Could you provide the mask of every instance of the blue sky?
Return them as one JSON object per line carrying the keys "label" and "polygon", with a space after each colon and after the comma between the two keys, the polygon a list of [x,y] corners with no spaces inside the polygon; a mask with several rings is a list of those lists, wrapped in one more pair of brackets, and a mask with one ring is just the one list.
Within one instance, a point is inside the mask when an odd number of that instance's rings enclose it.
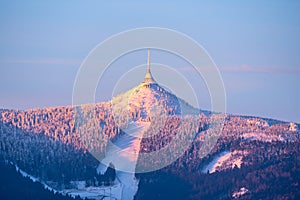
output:
{"label": "blue sky", "polygon": [[[0,107],[22,109],[71,104],[73,83],[78,69],[82,61],[95,46],[110,36],[129,29],[141,27],[163,27],[173,29],[186,34],[193,38],[206,49],[220,70],[225,84],[227,96],[227,110],[231,113],[254,115],[292,121],[300,122],[300,55],[300,1],[253,1],[249,2],[231,1],[171,1],[167,2],[153,1],[85,1],[28,1],[0,1]],[[153,52],[152,58],[153,62],[166,63],[184,73],[185,65],[167,55],[163,56],[159,52]],[[127,66],[146,63],[146,52],[136,52],[136,53],[115,63],[115,66]],[[209,100],[206,96],[202,95],[201,106],[206,109],[210,108]],[[108,99],[109,95],[105,93],[97,94],[100,100]],[[199,86],[200,99],[201,94],[205,94],[205,86]]]}

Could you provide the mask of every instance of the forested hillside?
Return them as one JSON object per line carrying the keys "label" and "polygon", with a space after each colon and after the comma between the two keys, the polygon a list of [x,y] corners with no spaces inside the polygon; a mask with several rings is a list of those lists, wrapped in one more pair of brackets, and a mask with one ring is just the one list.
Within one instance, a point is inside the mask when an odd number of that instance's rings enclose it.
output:
{"label": "forested hillside", "polygon": [[[283,122],[276,120],[226,114],[206,113],[196,110],[156,85],[153,87],[140,86],[128,92],[115,97],[112,101],[102,103],[29,110],[25,111],[13,110],[0,110],[0,156],[2,163],[11,163],[51,187],[60,190],[71,188],[78,188],[77,183],[84,182],[85,187],[109,185],[113,184],[116,178],[115,168],[109,168],[106,173],[98,174],[97,169],[101,159],[106,156],[108,141],[114,142],[124,135],[123,128],[128,126],[129,122],[146,122],[151,124],[141,140],[138,152],[143,153],[150,153],[169,147],[168,152],[177,156],[171,164],[155,172],[134,175],[139,179],[139,186],[136,199],[164,199],[168,197],[175,199],[227,199],[240,197],[246,199],[280,199],[284,198],[293,199],[299,198],[300,184],[300,137],[299,124]],[[139,170],[150,164],[156,167],[161,160],[170,158],[147,158],[139,155],[136,168]],[[218,131],[210,131],[214,122],[214,118],[224,118],[224,127]],[[202,155],[200,149],[209,148],[210,143],[206,142],[207,136],[211,138],[218,138],[216,144],[212,144],[212,148],[208,154]],[[182,141],[187,142],[187,149],[182,149]],[[180,108],[184,107],[189,113],[180,113]]]}

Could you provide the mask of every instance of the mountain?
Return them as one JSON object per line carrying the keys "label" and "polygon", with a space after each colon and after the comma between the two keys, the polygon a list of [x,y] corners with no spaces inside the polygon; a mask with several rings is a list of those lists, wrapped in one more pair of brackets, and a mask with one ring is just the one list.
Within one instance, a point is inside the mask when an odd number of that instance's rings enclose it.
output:
{"label": "mountain", "polygon": [[[11,163],[36,179],[40,183],[65,195],[86,197],[97,199],[109,197],[120,199],[125,195],[125,191],[131,191],[133,196],[137,199],[230,199],[234,198],[249,199],[297,199],[300,195],[300,137],[299,124],[257,117],[244,116],[219,113],[212,113],[194,108],[187,103],[159,85],[153,78],[148,64],[148,70],[143,82],[136,87],[115,97],[111,101],[77,106],[69,106],[27,110],[0,110],[0,157],[3,163]],[[117,155],[126,155],[131,150],[137,151],[137,155],[133,156],[135,169],[143,169],[149,161],[156,167],[161,160],[154,158],[144,159],[140,154],[155,152],[168,146],[177,138],[186,138],[191,142],[186,150],[181,151],[180,143],[170,146],[169,151],[179,156],[174,161],[160,169],[152,172],[137,174],[122,173],[118,168],[118,164],[115,160],[107,161],[108,168],[104,166],[97,160],[106,160],[112,151],[109,141],[117,145],[121,150],[116,151]],[[200,149],[210,145],[204,140],[213,133],[220,137],[208,155],[203,156],[199,154]],[[213,120],[212,116],[222,116],[225,120],[223,129],[217,133],[210,132],[210,124]],[[143,133],[144,137],[136,139],[130,138],[127,133],[136,132],[144,129],[148,129]],[[127,186],[135,183],[139,188]],[[4,169],[1,173],[1,177],[6,173]],[[137,130],[130,130],[133,126]],[[6,192],[2,190],[2,196]]]}
{"label": "mountain", "polygon": [[[208,113],[205,111],[201,111],[188,104],[187,102],[173,94],[169,91],[158,84],[153,78],[149,67],[148,70],[142,83],[135,87],[123,93],[118,95],[111,100],[111,105],[115,118],[119,117],[136,121],[148,121],[146,122],[154,121],[158,117],[164,117],[174,115],[196,115],[201,113]],[[117,121],[119,119],[114,119]]]}

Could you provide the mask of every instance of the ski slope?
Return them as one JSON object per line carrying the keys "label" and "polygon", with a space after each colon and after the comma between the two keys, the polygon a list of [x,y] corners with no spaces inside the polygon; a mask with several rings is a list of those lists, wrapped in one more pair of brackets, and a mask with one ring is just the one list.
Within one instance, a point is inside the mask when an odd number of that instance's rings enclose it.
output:
{"label": "ski slope", "polygon": [[151,123],[143,122],[131,122],[126,129],[122,129],[126,134],[123,135],[114,142],[108,145],[108,150],[105,158],[100,162],[102,162],[97,169],[98,173],[104,173],[111,162],[115,166],[116,174],[117,181],[122,185],[122,200],[132,200],[138,189],[138,181],[135,177],[135,169],[137,161],[140,148],[140,144],[143,134],[147,129]]}

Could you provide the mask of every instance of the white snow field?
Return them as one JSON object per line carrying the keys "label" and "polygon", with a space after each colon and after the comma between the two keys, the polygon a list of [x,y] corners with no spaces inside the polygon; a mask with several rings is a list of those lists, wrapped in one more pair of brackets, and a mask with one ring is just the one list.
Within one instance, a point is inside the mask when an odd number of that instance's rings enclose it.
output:
{"label": "white snow field", "polygon": [[224,158],[228,158],[229,155],[230,157],[230,152],[228,151],[224,151],[220,153],[212,160],[212,161],[201,170],[203,173],[207,173],[208,170],[210,174],[211,173],[214,173],[217,165],[219,164],[221,160],[224,160]]}
{"label": "white snow field", "polygon": [[147,129],[151,123],[143,122],[131,122],[126,129],[121,129],[127,133],[117,139],[113,144],[111,142],[108,146],[108,150],[105,158],[100,162],[102,162],[97,169],[98,173],[104,173],[107,167],[111,162],[115,167],[116,171],[116,175],[117,181],[121,184],[122,188],[122,192],[121,199],[124,200],[132,200],[138,189],[138,181],[135,177],[135,169],[137,161],[140,148],[140,144],[143,134]]}
{"label": "white snow field", "polygon": [[221,171],[225,169],[237,167],[240,168],[243,162],[242,159],[243,159],[243,155],[247,155],[249,153],[246,151],[238,151],[236,150],[232,152],[228,151],[224,151],[216,155],[212,161],[204,167],[202,168],[201,172],[203,173],[207,173],[208,170],[210,172],[208,173],[213,173],[217,171]]}
{"label": "white snow field", "polygon": [[78,196],[78,195],[82,198],[94,199],[94,200],[110,199],[117,200],[122,199],[122,187],[120,183],[110,186],[94,187],[88,187],[80,189],[67,189],[62,191],[63,194],[68,194],[74,197]]}

